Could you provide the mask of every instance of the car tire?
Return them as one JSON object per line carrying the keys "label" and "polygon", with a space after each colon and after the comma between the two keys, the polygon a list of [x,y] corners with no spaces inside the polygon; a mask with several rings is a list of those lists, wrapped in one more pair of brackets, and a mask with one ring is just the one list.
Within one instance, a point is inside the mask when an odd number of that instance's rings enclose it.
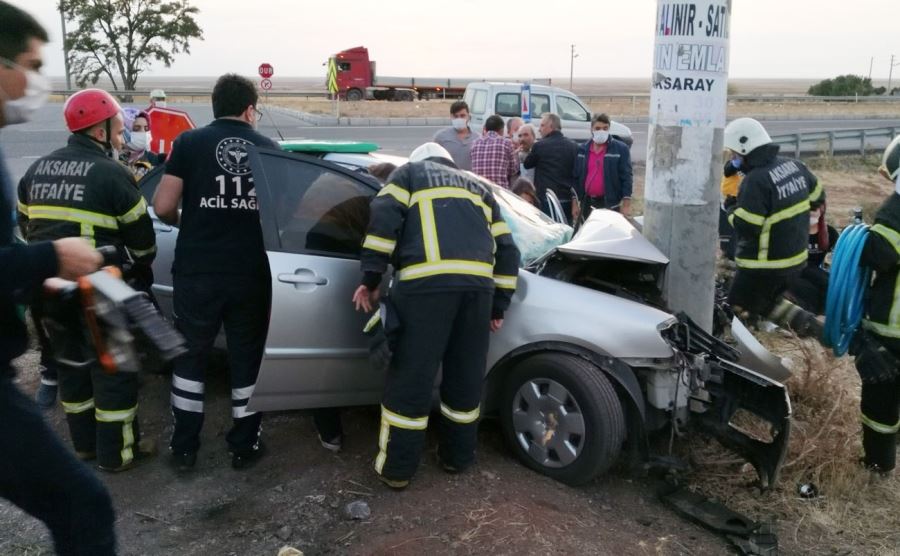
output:
{"label": "car tire", "polygon": [[517,457],[529,468],[569,485],[583,484],[609,469],[619,457],[626,434],[626,425],[622,406],[614,388],[601,369],[583,359],[568,354],[546,353],[531,357],[516,365],[505,379],[501,394],[501,419],[505,437]]}
{"label": "car tire", "polygon": [[353,102],[360,101],[364,98],[361,90],[355,88],[347,91],[346,96],[346,100]]}

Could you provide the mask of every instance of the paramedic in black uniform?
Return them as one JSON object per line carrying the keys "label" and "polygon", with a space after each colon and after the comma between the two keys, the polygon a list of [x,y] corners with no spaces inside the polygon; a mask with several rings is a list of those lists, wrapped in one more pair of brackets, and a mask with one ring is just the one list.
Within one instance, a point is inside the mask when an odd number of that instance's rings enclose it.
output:
{"label": "paramedic in black uniform", "polygon": [[173,267],[175,324],[187,341],[188,353],[175,361],[171,397],[175,426],[170,446],[175,467],[184,471],[194,467],[204,415],[205,370],[209,352],[220,328],[225,325],[231,386],[233,426],[226,437],[234,469],[241,469],[253,465],[264,453],[260,439],[261,414],[246,410],[256,382],[266,339],[271,301],[270,271],[263,241],[247,146],[277,147],[274,142],[254,131],[262,113],[257,109],[258,95],[252,82],[233,73],[219,77],[212,94],[214,121],[206,127],[185,132],[176,139],[162,180],[153,201],[155,211],[163,221],[180,227]]}

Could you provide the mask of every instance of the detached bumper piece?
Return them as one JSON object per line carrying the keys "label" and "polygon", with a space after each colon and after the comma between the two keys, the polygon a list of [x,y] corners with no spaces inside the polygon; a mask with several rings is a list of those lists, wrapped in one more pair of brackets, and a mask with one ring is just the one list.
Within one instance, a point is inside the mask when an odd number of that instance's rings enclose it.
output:
{"label": "detached bumper piece", "polygon": [[749,461],[756,469],[761,488],[768,489],[776,482],[787,451],[790,431],[791,408],[789,396],[784,385],[762,374],[737,364],[741,356],[741,352],[702,330],[685,313],[680,313],[676,324],[663,331],[663,335],[675,347],[693,357],[692,371],[702,387],[700,392],[692,392],[692,403],[701,408],[691,417],[694,425]]}
{"label": "detached bumper piece", "polygon": [[787,390],[782,384],[746,368],[724,361],[709,361],[709,376],[705,378],[705,388],[709,395],[706,412],[693,416],[700,428],[717,439],[725,446],[746,458],[755,467],[761,488],[767,489],[775,484],[788,449],[792,411]]}
{"label": "detached bumper piece", "polygon": [[743,515],[733,511],[714,500],[679,487],[667,485],[658,493],[661,501],[683,517],[699,524],[714,532],[725,536],[743,555],[766,556],[778,556],[778,539],[770,524],[756,522]]}

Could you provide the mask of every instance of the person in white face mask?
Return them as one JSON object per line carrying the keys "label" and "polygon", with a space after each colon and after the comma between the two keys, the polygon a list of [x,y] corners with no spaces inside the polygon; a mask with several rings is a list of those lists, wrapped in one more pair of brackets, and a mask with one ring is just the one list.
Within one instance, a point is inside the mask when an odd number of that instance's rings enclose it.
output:
{"label": "person in white face mask", "polygon": [[450,109],[451,117],[451,126],[440,130],[434,134],[432,141],[442,146],[449,152],[458,168],[472,171],[472,164],[470,152],[475,140],[481,136],[469,127],[470,116],[468,104],[464,101],[457,101],[452,104]]}
{"label": "person in white face mask", "polygon": [[592,120],[592,140],[579,148],[575,164],[576,190],[581,201],[581,218],[575,218],[583,222],[594,208],[608,208],[629,216],[631,211],[631,199],[633,183],[633,174],[629,147],[623,142],[610,136],[610,118],[605,114],[596,114]]}
{"label": "person in white face mask", "polygon": [[147,113],[134,108],[123,108],[123,113],[125,128],[125,145],[119,160],[130,168],[138,181],[152,168],[166,161],[164,155],[151,152],[152,136],[149,117]]}

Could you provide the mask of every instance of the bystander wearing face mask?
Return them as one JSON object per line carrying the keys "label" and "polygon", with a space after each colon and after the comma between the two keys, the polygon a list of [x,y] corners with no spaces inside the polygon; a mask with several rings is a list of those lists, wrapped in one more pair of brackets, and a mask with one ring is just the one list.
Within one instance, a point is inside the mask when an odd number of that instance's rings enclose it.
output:
{"label": "bystander wearing face mask", "polygon": [[134,152],[142,152],[147,150],[151,140],[150,132],[131,132],[130,137],[127,143],[127,147]]}
{"label": "bystander wearing face mask", "polygon": [[461,131],[467,128],[468,123],[466,118],[454,118],[451,120],[451,124],[454,129],[458,131]]}
{"label": "bystander wearing face mask", "polygon": [[25,95],[17,99],[10,99],[8,93],[0,87],[0,97],[3,101],[3,113],[5,125],[21,124],[31,120],[35,112],[44,105],[49,95],[50,85],[48,79],[37,72],[23,67],[5,58],[0,57],[0,63],[24,73],[26,77]]}
{"label": "bystander wearing face mask", "polygon": [[599,144],[603,144],[607,142],[609,138],[609,134],[608,130],[596,130],[592,132],[592,136],[594,143]]}

